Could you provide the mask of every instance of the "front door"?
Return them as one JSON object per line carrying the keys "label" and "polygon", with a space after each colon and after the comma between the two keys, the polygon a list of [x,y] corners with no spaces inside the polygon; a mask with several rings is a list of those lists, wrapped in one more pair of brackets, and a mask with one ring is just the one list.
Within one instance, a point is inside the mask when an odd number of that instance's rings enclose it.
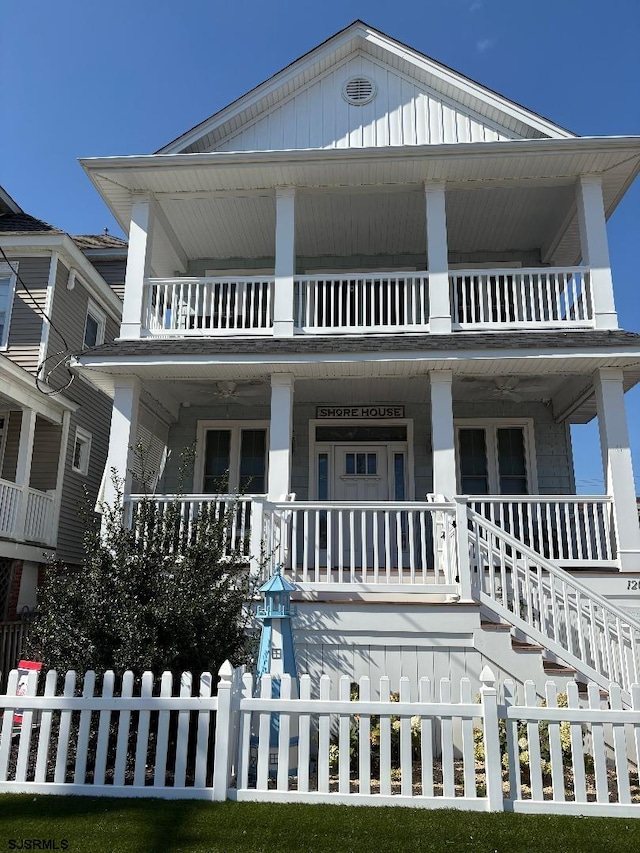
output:
{"label": "front door", "polygon": [[401,555],[397,552],[406,550],[406,518],[385,512],[385,502],[405,499],[406,448],[385,444],[335,444],[333,448],[333,471],[331,495],[336,502],[366,502],[381,505],[368,508],[362,512],[336,509],[331,514],[332,563],[339,567],[378,568],[383,563],[386,554],[396,566]]}
{"label": "front door", "polygon": [[335,445],[334,450],[334,464],[333,495],[336,501],[387,501],[392,498],[390,491],[388,463],[388,450],[386,445],[369,445],[355,444],[353,445]]}

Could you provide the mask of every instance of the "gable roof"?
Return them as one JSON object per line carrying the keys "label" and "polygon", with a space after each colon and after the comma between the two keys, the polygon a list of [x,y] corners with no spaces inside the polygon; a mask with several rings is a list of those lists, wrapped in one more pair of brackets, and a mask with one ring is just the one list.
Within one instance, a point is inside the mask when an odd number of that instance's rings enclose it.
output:
{"label": "gable roof", "polygon": [[313,49],[246,94],[156,152],[160,154],[179,153],[196,153],[220,149],[225,142],[236,136],[244,128],[276,110],[313,83],[353,59],[360,57],[410,83],[416,84],[424,93],[462,112],[481,125],[486,124],[493,133],[505,132],[504,138],[572,138],[574,134],[514,102],[357,19],[347,27]]}

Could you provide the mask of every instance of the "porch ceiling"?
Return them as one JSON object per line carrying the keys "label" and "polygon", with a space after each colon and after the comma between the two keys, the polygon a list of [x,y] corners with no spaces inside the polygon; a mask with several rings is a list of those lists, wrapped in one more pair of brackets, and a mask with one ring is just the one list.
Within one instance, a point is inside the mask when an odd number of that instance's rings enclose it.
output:
{"label": "porch ceiling", "polygon": [[[546,348],[535,349],[536,336],[511,335],[509,341],[515,348],[522,337],[531,341],[531,349],[509,350],[505,338],[476,336],[476,349],[460,347],[460,336],[423,337],[411,350],[408,339],[377,339],[378,352],[371,352],[372,341],[360,342],[362,349],[368,346],[370,352],[342,353],[334,345],[320,355],[318,349],[332,342],[315,339],[305,354],[305,340],[258,341],[255,352],[235,353],[230,347],[247,348],[248,342],[229,341],[229,354],[217,341],[218,351],[210,350],[205,341],[190,341],[192,355],[171,353],[171,342],[165,341],[155,350],[143,341],[112,346],[121,352],[118,358],[99,351],[82,357],[84,375],[109,394],[116,375],[138,375],[152,396],[169,399],[173,407],[181,403],[229,399],[248,405],[269,402],[269,375],[277,373],[291,373],[297,378],[296,402],[417,402],[428,399],[428,370],[451,370],[454,375],[454,399],[500,406],[541,401],[549,403],[557,420],[588,421],[594,416],[592,376],[596,368],[613,367],[623,368],[627,390],[640,381],[640,349],[636,335],[620,332],[558,337],[549,335]],[[588,346],[588,341],[599,341],[602,334],[611,346],[601,350]],[[504,348],[487,348],[487,339]],[[613,347],[617,337],[621,346]]]}
{"label": "porch ceiling", "polygon": [[[328,246],[315,248],[330,255],[424,250],[422,185],[425,180],[445,181],[451,193],[451,248],[516,249],[544,248],[545,259],[558,264],[571,264],[579,257],[579,241],[571,188],[579,174],[601,174],[608,216],[639,169],[640,141],[636,137],[602,139],[529,140],[492,143],[396,147],[387,149],[290,151],[173,155],[94,159],[81,162],[125,231],[128,227],[132,200],[139,193],[154,194],[189,258],[273,256],[274,186],[294,186],[315,192],[300,204],[298,254],[316,253],[312,240],[317,239]],[[350,201],[336,201],[333,195],[344,191],[353,198],[364,187],[382,195],[388,188],[394,198],[384,201],[364,197],[350,213]],[[372,220],[395,223],[398,207],[401,221],[414,208],[413,227],[403,232],[400,225],[382,236],[368,225]],[[358,230],[356,237],[357,251],[341,230],[348,215]],[[174,274],[169,257],[154,256],[156,274]],[[484,190],[489,186],[510,192],[507,196]],[[415,198],[404,198],[407,186],[416,189]],[[380,215],[379,204],[398,206]],[[522,219],[522,234],[513,228],[516,221]],[[406,238],[407,249],[397,242],[397,237]],[[328,200],[315,194],[329,191]]]}
{"label": "porch ceiling", "polygon": [[[346,257],[356,255],[426,254],[425,202],[422,187],[414,185],[408,189],[328,190],[304,191],[299,194],[296,209],[296,250],[298,257]],[[452,190],[447,196],[447,209],[449,248],[452,253],[503,253],[541,249],[545,253],[551,247],[559,226],[571,213],[574,203],[573,184],[566,182],[549,187],[502,187]],[[273,194],[254,193],[240,196],[214,195],[185,198],[174,194],[161,197],[160,204],[185,253],[190,259],[211,258],[273,258],[275,253],[275,199]],[[573,263],[576,258],[570,257],[561,262]],[[304,266],[299,264],[299,272],[306,272]]]}

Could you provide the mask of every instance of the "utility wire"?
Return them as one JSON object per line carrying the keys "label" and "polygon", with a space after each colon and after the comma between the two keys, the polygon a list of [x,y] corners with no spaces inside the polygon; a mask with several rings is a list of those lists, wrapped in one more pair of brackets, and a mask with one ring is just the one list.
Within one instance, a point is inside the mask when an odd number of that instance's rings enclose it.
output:
{"label": "utility wire", "polygon": [[[0,245],[0,253],[21,286],[31,300],[36,311],[41,314],[44,319],[60,338],[63,345],[63,349],[44,358],[38,365],[35,376],[37,389],[45,396],[55,396],[62,393],[68,389],[75,379],[75,374],[70,370],[69,362],[73,352],[70,348],[63,333],[56,326],[51,318],[41,306],[5,253],[4,249]],[[69,380],[59,388],[49,389],[51,377],[59,367],[64,366]],[[45,372],[45,365],[54,359],[58,359],[52,368]],[[42,387],[45,382],[47,387]]]}

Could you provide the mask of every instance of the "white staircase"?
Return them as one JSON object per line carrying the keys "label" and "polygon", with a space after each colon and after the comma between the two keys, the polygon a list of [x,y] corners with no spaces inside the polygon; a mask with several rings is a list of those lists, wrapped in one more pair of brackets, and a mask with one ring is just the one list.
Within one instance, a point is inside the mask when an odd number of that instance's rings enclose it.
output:
{"label": "white staircase", "polygon": [[541,646],[555,658],[573,668],[581,676],[606,690],[612,681],[620,685],[625,703],[630,705],[630,687],[640,681],[638,646],[640,638],[640,622],[590,589],[551,560],[543,556],[473,510],[468,508],[468,535],[473,597],[499,619],[515,627],[528,642]]}

